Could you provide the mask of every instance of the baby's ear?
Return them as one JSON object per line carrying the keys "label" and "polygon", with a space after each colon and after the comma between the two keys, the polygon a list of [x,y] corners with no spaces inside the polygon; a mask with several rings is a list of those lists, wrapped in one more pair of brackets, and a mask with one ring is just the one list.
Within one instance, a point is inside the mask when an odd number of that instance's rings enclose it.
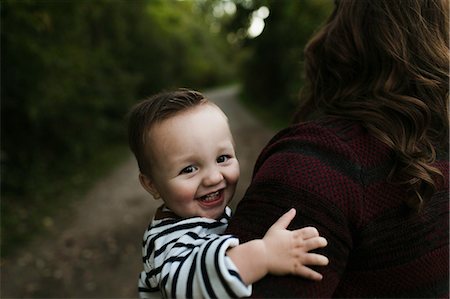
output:
{"label": "baby's ear", "polygon": [[153,196],[156,201],[158,199],[161,198],[161,197],[154,184],[151,178],[148,176],[141,173],[139,175],[139,180],[143,188]]}

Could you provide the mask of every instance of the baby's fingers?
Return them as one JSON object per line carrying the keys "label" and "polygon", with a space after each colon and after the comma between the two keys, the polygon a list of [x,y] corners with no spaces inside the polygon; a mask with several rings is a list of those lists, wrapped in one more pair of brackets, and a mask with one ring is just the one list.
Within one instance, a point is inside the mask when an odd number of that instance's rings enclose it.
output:
{"label": "baby's fingers", "polygon": [[295,274],[303,277],[307,279],[319,281],[320,280],[323,278],[321,274],[305,266],[300,266],[302,267],[298,267],[295,271]]}
{"label": "baby's fingers", "polygon": [[306,240],[307,239],[308,239],[319,236],[319,233],[317,229],[313,227],[307,227],[296,230],[295,232],[298,236]]}
{"label": "baby's fingers", "polygon": [[322,255],[313,253],[309,253],[305,255],[303,259],[303,264],[306,265],[324,266],[328,265],[329,261],[330,260],[326,257]]}
{"label": "baby's fingers", "polygon": [[306,240],[303,240],[304,244],[303,244],[306,251],[310,251],[318,248],[322,248],[326,246],[327,246],[327,242],[325,238],[321,237],[314,237]]}
{"label": "baby's fingers", "polygon": [[286,229],[296,214],[296,210],[293,208],[292,208],[278,219],[271,227],[269,230],[274,229]]}

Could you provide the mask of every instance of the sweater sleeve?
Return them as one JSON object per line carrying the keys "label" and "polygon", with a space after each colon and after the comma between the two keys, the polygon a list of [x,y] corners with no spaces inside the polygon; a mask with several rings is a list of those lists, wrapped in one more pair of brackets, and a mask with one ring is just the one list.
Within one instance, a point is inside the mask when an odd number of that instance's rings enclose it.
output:
{"label": "sweater sleeve", "polygon": [[[226,255],[226,250],[239,244],[238,239],[229,235],[220,236],[216,234],[204,234],[205,227],[219,223],[204,223],[198,218],[192,218],[178,223],[160,227],[153,231],[157,232],[147,239],[147,248],[154,249],[143,254],[147,265],[145,273],[140,274],[140,298],[150,298],[151,293],[167,298],[227,298],[246,297],[251,294],[251,286],[246,286],[242,281],[234,264]],[[219,227],[212,230],[216,232]]]}
{"label": "sweater sleeve", "polygon": [[329,257],[330,263],[325,267],[313,268],[323,274],[323,280],[319,282],[311,281],[298,276],[277,276],[269,275],[253,285],[253,297],[298,298],[311,297],[331,297],[338,285],[352,246],[351,227],[348,216],[355,217],[359,208],[352,204],[362,193],[358,178],[358,167],[348,162],[349,157],[345,147],[340,148],[339,141],[327,132],[317,132],[313,134],[299,130],[295,132],[285,132],[276,136],[263,151],[257,162],[253,179],[244,197],[240,202],[226,232],[236,235],[243,242],[262,237],[271,225],[285,212],[294,206],[298,212],[288,229],[296,229],[307,226],[314,226],[328,242],[328,247],[315,251]]}

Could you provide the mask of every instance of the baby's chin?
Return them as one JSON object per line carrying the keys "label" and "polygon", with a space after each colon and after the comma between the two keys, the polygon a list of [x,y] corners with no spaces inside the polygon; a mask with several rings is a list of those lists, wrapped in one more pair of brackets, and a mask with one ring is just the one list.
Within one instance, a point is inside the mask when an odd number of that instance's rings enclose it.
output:
{"label": "baby's chin", "polygon": [[225,208],[221,208],[220,211],[218,208],[217,211],[206,211],[202,213],[201,214],[200,216],[205,218],[214,219],[220,219],[223,214],[225,210]]}

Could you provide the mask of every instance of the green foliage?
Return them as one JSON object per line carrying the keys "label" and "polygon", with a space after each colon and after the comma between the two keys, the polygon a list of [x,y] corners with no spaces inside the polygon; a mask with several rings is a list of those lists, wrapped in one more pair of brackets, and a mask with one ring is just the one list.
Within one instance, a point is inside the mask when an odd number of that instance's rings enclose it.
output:
{"label": "green foliage", "polygon": [[242,66],[244,94],[247,98],[267,111],[271,112],[271,117],[284,121],[284,125],[290,119],[298,104],[298,94],[303,84],[302,69],[303,50],[307,42],[314,32],[323,23],[330,13],[332,8],[332,1],[326,0],[302,0],[290,1],[268,0],[263,3],[270,9],[270,16],[265,20],[266,25],[262,34],[254,39],[248,41],[246,46],[249,53],[247,62]]}
{"label": "green foliage", "polygon": [[41,0],[2,0],[1,7],[1,82],[1,93],[2,105],[1,114],[2,228],[2,254],[6,254],[4,246],[11,246],[13,242],[26,239],[39,225],[42,215],[54,213],[53,208],[66,192],[84,187],[91,177],[89,173],[98,168],[103,169],[109,164],[114,164],[117,157],[106,160],[102,158],[126,144],[124,115],[135,101],[159,90],[177,86],[203,88],[214,84],[225,83],[233,76],[233,66],[222,57],[227,50],[222,39],[210,33],[209,26],[195,8],[195,2],[187,1],[145,0],[133,1],[91,0],[69,1]]}
{"label": "green foliage", "polygon": [[[145,87],[152,85],[152,82],[158,82],[157,86],[185,86],[196,87],[213,86],[228,80],[233,74],[233,67],[223,58],[226,51],[222,50],[227,47],[223,39],[212,39],[208,24],[203,20],[204,16],[195,12],[196,1],[181,1],[153,0],[147,8],[149,27],[153,28],[151,38],[140,41],[142,49],[146,49],[141,58],[140,72],[145,74],[145,82],[142,89],[143,93],[147,92]],[[186,14],[189,10],[193,14]]]}
{"label": "green foliage", "polygon": [[[261,108],[259,112],[270,111],[272,117],[286,118],[296,104],[297,93],[301,86],[301,63],[304,44],[330,11],[332,0],[294,0],[290,1],[270,0],[234,0],[238,9],[235,14],[216,18],[212,13],[216,6],[226,3],[221,0],[200,1],[152,0],[123,1],[119,0],[90,0],[68,1],[46,0],[1,0],[1,99],[2,103],[1,118],[2,255],[8,254],[15,245],[19,245],[29,239],[30,233],[42,228],[42,219],[60,212],[72,193],[84,191],[93,180],[112,167],[124,154],[123,147],[126,143],[124,116],[134,102],[159,90],[182,86],[200,89],[236,80],[235,71],[236,62],[243,58],[248,58],[242,68],[245,97]],[[259,7],[255,5],[265,5],[271,10],[263,34],[252,40],[243,40],[251,12]],[[225,38],[229,32],[235,42],[231,50]]]}

